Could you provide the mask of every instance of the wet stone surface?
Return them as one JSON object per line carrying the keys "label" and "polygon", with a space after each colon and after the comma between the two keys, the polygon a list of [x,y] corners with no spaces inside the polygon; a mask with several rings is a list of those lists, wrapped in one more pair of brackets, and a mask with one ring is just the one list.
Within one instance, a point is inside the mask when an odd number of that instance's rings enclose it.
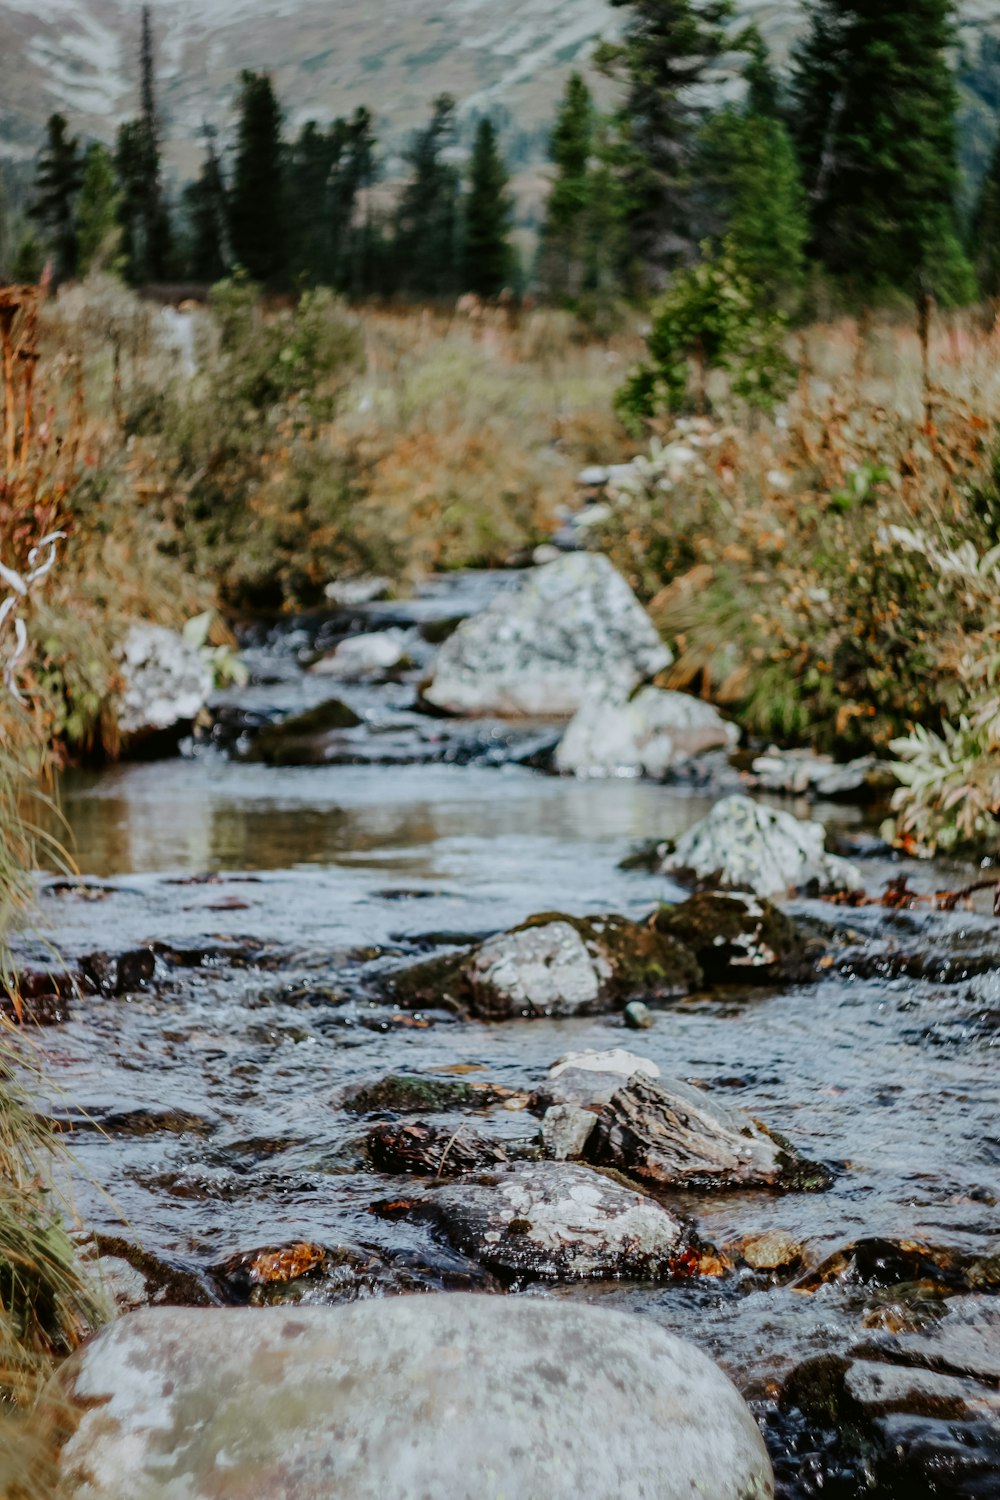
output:
{"label": "wet stone surface", "polygon": [[[24,938],[25,1004],[46,1012],[44,1114],[58,1118],[71,1154],[73,1200],[116,1275],[122,1306],[296,1301],[319,1305],[413,1290],[492,1289],[510,1304],[586,1301],[691,1339],[723,1364],[753,1404],[775,1463],[780,1500],[990,1496],[986,1408],[955,1424],[925,1410],[863,1408],[857,1383],[870,1365],[977,1383],[987,1406],[999,1383],[981,1357],[961,1308],[992,1309],[1000,1288],[1000,1167],[996,1123],[1000,950],[988,905],[971,912],[852,910],[801,897],[779,908],[794,924],[740,931],[679,935],[669,922],[689,893],[664,872],[621,863],[641,841],[676,842],[711,809],[705,789],[612,778],[585,784],[512,763],[377,765],[387,740],[454,724],[415,711],[417,680],[436,648],[425,638],[483,602],[491,587],[476,581],[442,582],[431,600],[368,605],[255,637],[252,684],[224,696],[229,711],[265,723],[316,707],[332,690],[305,667],[348,635],[390,627],[418,635],[426,652],[410,680],[336,685],[357,718],[358,764],[253,765],[206,741],[185,758],[68,776],[61,791],[83,875],[42,885],[37,935]],[[540,1275],[526,1263],[532,1212],[506,1207],[488,1178],[569,1171],[598,1193],[635,1193],[636,1185],[595,1171],[585,1123],[635,1079],[679,1082],[763,1125],[832,1175],[825,1192],[646,1184],[642,1214],[698,1251],[681,1276],[668,1233],[650,1260],[619,1248],[578,1279],[563,1270],[580,1254],[570,1233]],[[623,917],[630,933],[681,939],[702,974],[666,997],[655,973],[628,990],[655,1018],[649,1030],[625,1027],[625,992],[592,1013],[479,1016],[436,984],[402,1002],[393,992],[396,975],[428,959],[452,965],[540,913],[583,924]],[[861,1425],[779,1396],[794,1369],[831,1354],[843,1362]],[[892,862],[875,847],[859,868],[870,893],[904,871],[925,892],[966,884],[968,869]],[[853,807],[815,805],[834,846],[872,832]],[[301,1274],[253,1282],[252,1263]],[[537,1198],[567,1201],[563,1176]]]}

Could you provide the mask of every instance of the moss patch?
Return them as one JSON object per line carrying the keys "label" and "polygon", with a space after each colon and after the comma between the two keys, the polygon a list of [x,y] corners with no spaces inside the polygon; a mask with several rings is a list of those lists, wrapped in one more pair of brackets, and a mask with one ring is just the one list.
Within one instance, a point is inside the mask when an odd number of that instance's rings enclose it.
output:
{"label": "moss patch", "polygon": [[514,931],[522,931],[563,921],[580,935],[592,955],[603,954],[613,971],[608,987],[608,1008],[622,1008],[632,1000],[676,998],[698,988],[703,982],[702,969],[695,955],[684,942],[645,923],[638,923],[619,915],[579,918],[557,913],[543,913],[531,917]]}
{"label": "moss patch", "polygon": [[811,944],[788,916],[767,900],[705,891],[696,894],[678,906],[663,906],[654,918],[655,931],[689,948],[697,957],[708,983],[763,983],[775,978],[803,980],[815,976],[816,944]]}

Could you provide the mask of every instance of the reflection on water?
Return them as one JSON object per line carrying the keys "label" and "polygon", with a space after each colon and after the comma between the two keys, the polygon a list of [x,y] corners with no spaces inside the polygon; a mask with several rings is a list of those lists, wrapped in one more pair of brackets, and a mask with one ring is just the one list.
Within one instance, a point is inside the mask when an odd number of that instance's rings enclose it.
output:
{"label": "reflection on water", "polygon": [[440,874],[440,847],[514,840],[614,845],[620,851],[632,841],[676,837],[709,808],[709,799],[668,793],[648,783],[627,779],[598,784],[555,778],[516,768],[482,770],[447,766],[267,768],[205,758],[116,767],[100,775],[75,772],[64,779],[61,804],[70,829],[75,856],[82,873],[103,876],[159,871],[264,870],[367,861],[394,851],[422,851],[410,873]]}

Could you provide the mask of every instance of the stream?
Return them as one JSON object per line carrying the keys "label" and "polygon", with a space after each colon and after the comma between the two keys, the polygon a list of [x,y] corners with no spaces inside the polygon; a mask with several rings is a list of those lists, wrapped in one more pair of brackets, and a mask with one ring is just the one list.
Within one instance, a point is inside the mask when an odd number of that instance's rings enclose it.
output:
{"label": "stream", "polygon": [[[384,1290],[477,1286],[479,1268],[439,1243],[429,1226],[373,1216],[372,1203],[407,1191],[411,1180],[374,1173],[365,1155],[366,1120],[342,1106],[352,1090],[392,1074],[430,1074],[532,1090],[567,1050],[627,1047],[761,1118],[834,1174],[828,1192],[672,1194],[704,1239],[723,1249],[770,1230],[785,1230],[803,1250],[794,1273],[767,1275],[743,1266],[724,1276],[663,1283],[515,1284],[509,1295],[581,1298],[636,1314],[693,1340],[721,1363],[753,1406],[773,1456],[781,1497],[869,1494],[864,1472],[776,1406],[782,1380],[806,1358],[852,1347],[869,1329],[894,1326],[927,1273],[893,1272],[877,1242],[917,1242],[968,1258],[995,1253],[1000,1231],[996,1048],[1000,1032],[1000,984],[986,980],[997,945],[988,909],[956,914],[836,910],[815,901],[792,905],[864,961],[831,963],[817,984],[715,992],[659,1008],[652,1030],[628,1032],[619,1015],[486,1024],[435,1011],[401,1014],[368,983],[389,963],[508,928],[536,912],[642,914],[685,893],[663,876],[620,865],[643,840],[674,838],[699,819],[736,774],[721,768],[679,784],[561,779],[538,768],[553,725],[454,724],[415,712],[415,687],[441,631],[510,580],[476,575],[436,582],[412,603],[376,605],[246,632],[251,684],[220,694],[217,727],[175,758],[67,774],[61,796],[81,877],[43,879],[39,932],[25,944],[25,963],[43,964],[50,944],[72,968],[91,956],[154,949],[156,968],[114,992],[69,998],[40,1038],[52,1113],[71,1148],[73,1205],[108,1253],[158,1279],[167,1300],[225,1300],[221,1266],[249,1251],[301,1241],[348,1248],[341,1276],[301,1283],[297,1296],[327,1302]],[[364,720],[333,761],[288,767],[246,763],[231,753],[242,716],[298,711],[341,696]],[[414,669],[383,685],[342,685],[306,672],[301,661],[351,632],[388,626],[407,632]],[[973,878],[964,870],[897,863],[875,848],[861,866],[871,893],[904,870],[923,891]],[[861,810],[844,803],[811,808],[783,801],[846,835],[871,834]],[[861,1241],[875,1247],[845,1271],[802,1287],[803,1275]],[[492,1109],[491,1130],[517,1141],[538,1128],[524,1111]],[[883,955],[902,949],[927,956],[907,974]]]}

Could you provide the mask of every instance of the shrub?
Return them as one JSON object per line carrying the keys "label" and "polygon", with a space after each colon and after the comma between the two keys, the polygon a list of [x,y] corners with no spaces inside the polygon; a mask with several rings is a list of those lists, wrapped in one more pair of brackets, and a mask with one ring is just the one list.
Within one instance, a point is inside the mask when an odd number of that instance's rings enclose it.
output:
{"label": "shrub", "polygon": [[783,347],[787,324],[781,312],[762,307],[751,279],[741,269],[733,247],[727,240],[717,255],[704,245],[700,262],[677,275],[655,310],[648,342],[649,359],[632,374],[616,399],[619,412],[632,427],[663,414],[695,409],[704,412],[708,406],[707,377],[714,369],[727,374],[730,394],[753,411],[772,412],[794,381],[794,369]]}

